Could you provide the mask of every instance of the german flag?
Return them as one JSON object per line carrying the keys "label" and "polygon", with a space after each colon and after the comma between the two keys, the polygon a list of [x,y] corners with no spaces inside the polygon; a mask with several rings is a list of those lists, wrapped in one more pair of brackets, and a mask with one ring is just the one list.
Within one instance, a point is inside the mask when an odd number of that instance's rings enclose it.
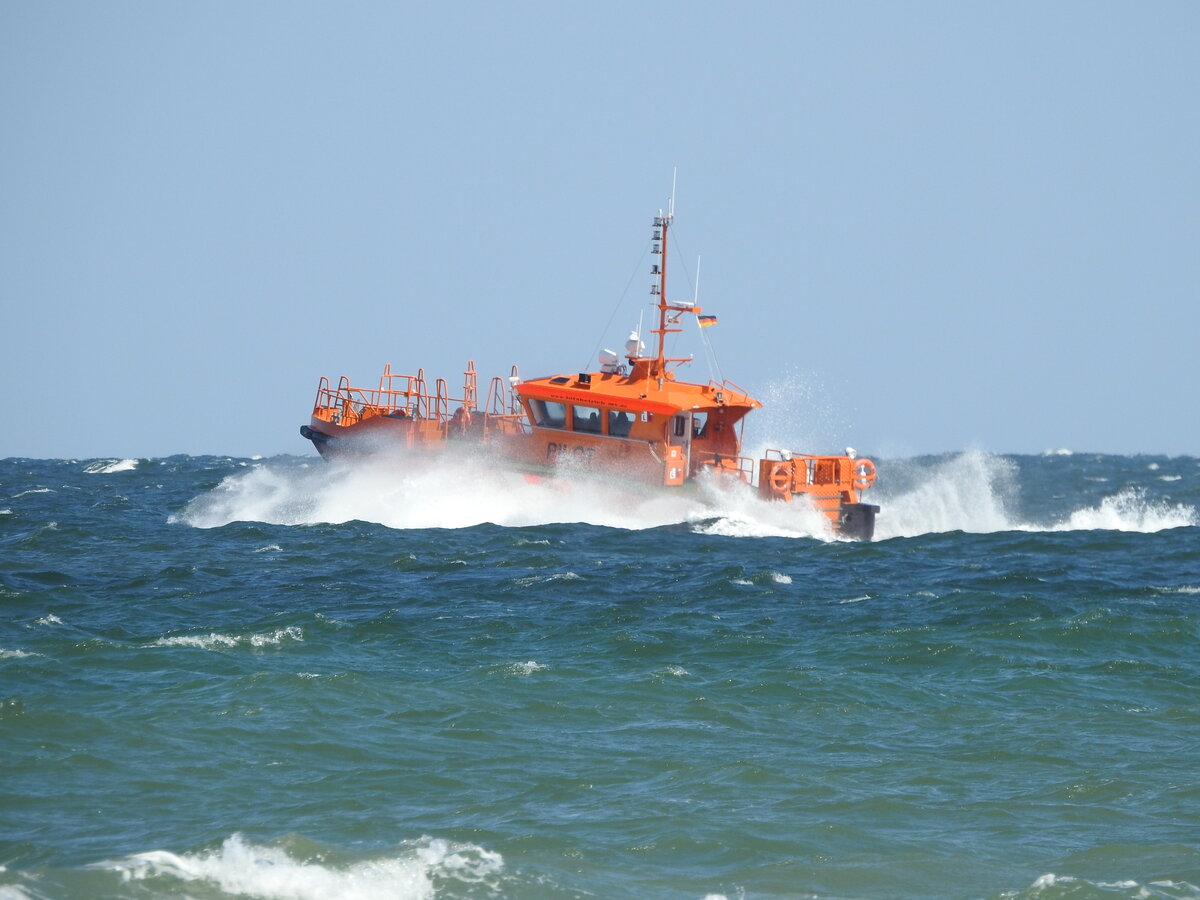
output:
{"label": "german flag", "polygon": [[717,317],[712,315],[699,315],[697,317],[699,325],[702,328],[711,326],[717,324]]}

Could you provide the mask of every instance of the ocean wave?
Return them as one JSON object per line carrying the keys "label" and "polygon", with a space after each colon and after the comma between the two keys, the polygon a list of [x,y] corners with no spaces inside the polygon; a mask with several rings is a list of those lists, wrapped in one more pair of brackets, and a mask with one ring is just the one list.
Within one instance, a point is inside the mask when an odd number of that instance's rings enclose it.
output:
{"label": "ocean wave", "polygon": [[405,845],[391,854],[336,865],[323,854],[315,852],[310,859],[285,847],[251,843],[236,833],[213,850],[179,854],[161,850],[135,854],[124,859],[99,863],[91,867],[116,872],[124,882],[154,880],[213,886],[225,893],[265,900],[381,900],[433,900],[440,882],[451,881],[472,884],[492,882],[503,870],[503,857],[475,845],[425,837]]}
{"label": "ocean wave", "polygon": [[91,463],[84,467],[84,472],[90,474],[110,474],[134,470],[138,467],[139,463],[138,459],[126,458],[117,460],[99,460]]}
{"label": "ocean wave", "polygon": [[[1151,498],[1144,487],[1125,487],[1093,504],[1071,510],[1050,521],[1037,521],[1013,512],[1020,506],[1022,492],[1031,490],[1022,484],[1020,467],[1014,459],[974,450],[921,466],[909,460],[895,463],[901,477],[907,476],[908,487],[894,494],[882,493],[875,501],[883,507],[876,527],[876,540],[957,531],[984,534],[1008,531],[1051,532],[1106,530],[1149,533],[1200,524],[1196,508],[1185,503]],[[1109,477],[1082,475],[1083,481],[1099,484],[1108,483]]]}
{"label": "ocean wave", "polygon": [[1152,533],[1173,528],[1195,526],[1198,522],[1196,509],[1184,504],[1150,500],[1144,488],[1128,488],[1115,495],[1105,498],[1099,505],[1075,511],[1065,523],[1047,529],[1053,531],[1106,530]]}
{"label": "ocean wave", "polygon": [[1057,875],[1050,873],[1038,877],[1027,889],[1001,894],[998,900],[1197,900],[1200,896],[1200,889],[1190,883],[1165,880],[1142,883],[1134,880],[1110,881],[1093,881],[1081,877]]}
{"label": "ocean wave", "polygon": [[0,659],[22,659],[40,656],[41,654],[19,650],[9,650],[0,648]]}
{"label": "ocean wave", "polygon": [[527,676],[539,671],[543,671],[549,668],[545,665],[531,660],[520,663],[514,663],[508,666],[506,670],[510,673],[522,676]]}
{"label": "ocean wave", "polygon": [[280,645],[287,641],[303,641],[303,630],[295,625],[271,632],[242,635],[234,635],[215,633],[204,635],[180,635],[161,638],[151,643],[150,647],[188,647],[206,650],[224,649],[247,645],[257,648]]}

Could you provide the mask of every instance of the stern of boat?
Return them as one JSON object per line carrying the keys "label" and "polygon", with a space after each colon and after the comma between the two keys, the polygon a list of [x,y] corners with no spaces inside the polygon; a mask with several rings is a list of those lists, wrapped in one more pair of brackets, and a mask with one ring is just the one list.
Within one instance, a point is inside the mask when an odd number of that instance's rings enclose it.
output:
{"label": "stern of boat", "polygon": [[795,454],[777,450],[768,450],[766,456],[758,461],[758,490],[767,499],[790,502],[800,496],[828,518],[837,535],[842,538],[868,541],[872,539],[878,506],[862,502],[860,494],[873,486],[876,472],[874,463],[869,459],[846,455],[819,456]]}

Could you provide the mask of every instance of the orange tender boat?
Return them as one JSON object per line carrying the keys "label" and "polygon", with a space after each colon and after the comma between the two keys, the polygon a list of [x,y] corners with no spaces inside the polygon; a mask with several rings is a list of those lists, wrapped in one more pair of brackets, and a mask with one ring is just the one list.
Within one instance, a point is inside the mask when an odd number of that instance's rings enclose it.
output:
{"label": "orange tender boat", "polygon": [[771,449],[757,461],[740,455],[744,416],[762,405],[729,381],[697,383],[678,380],[674,370],[691,359],[665,356],[666,335],[680,331],[684,316],[697,316],[701,325],[715,321],[692,302],[668,300],[666,279],[668,234],[673,215],[660,213],[653,221],[652,252],[658,261],[652,268],[658,320],[656,353],[648,356],[637,332],[631,334],[622,358],[608,349],[601,353],[598,371],[521,380],[514,365],[509,379],[491,378],[486,398],[480,403],[474,363],[468,363],[461,396],[452,397],[444,378],[430,386],[422,369],[414,375],[393,373],[387,364],[376,389],[357,389],[343,376],[335,387],[321,377],[310,423],[300,429],[324,458],[402,451],[420,453],[444,451],[454,446],[485,445],[490,458],[535,477],[601,477],[672,490],[686,489],[705,476],[747,486],[767,499],[790,502],[798,498],[824,513],[838,537],[870,541],[879,507],[860,501],[861,494],[875,483],[873,461],[852,455],[811,455]]}

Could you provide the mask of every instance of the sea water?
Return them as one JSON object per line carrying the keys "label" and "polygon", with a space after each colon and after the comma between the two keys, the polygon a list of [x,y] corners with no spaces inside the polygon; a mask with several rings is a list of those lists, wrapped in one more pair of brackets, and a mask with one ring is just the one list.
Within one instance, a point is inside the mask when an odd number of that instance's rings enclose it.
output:
{"label": "sea water", "polygon": [[1060,453],[1017,457],[972,453],[879,462],[877,539],[869,544],[835,541],[812,511],[708,488],[700,497],[634,497],[599,484],[537,483],[481,466],[329,466],[312,457],[0,460],[0,900],[40,898],[422,898],[680,898],[819,898],[823,900],[1200,898],[1200,459]]}

